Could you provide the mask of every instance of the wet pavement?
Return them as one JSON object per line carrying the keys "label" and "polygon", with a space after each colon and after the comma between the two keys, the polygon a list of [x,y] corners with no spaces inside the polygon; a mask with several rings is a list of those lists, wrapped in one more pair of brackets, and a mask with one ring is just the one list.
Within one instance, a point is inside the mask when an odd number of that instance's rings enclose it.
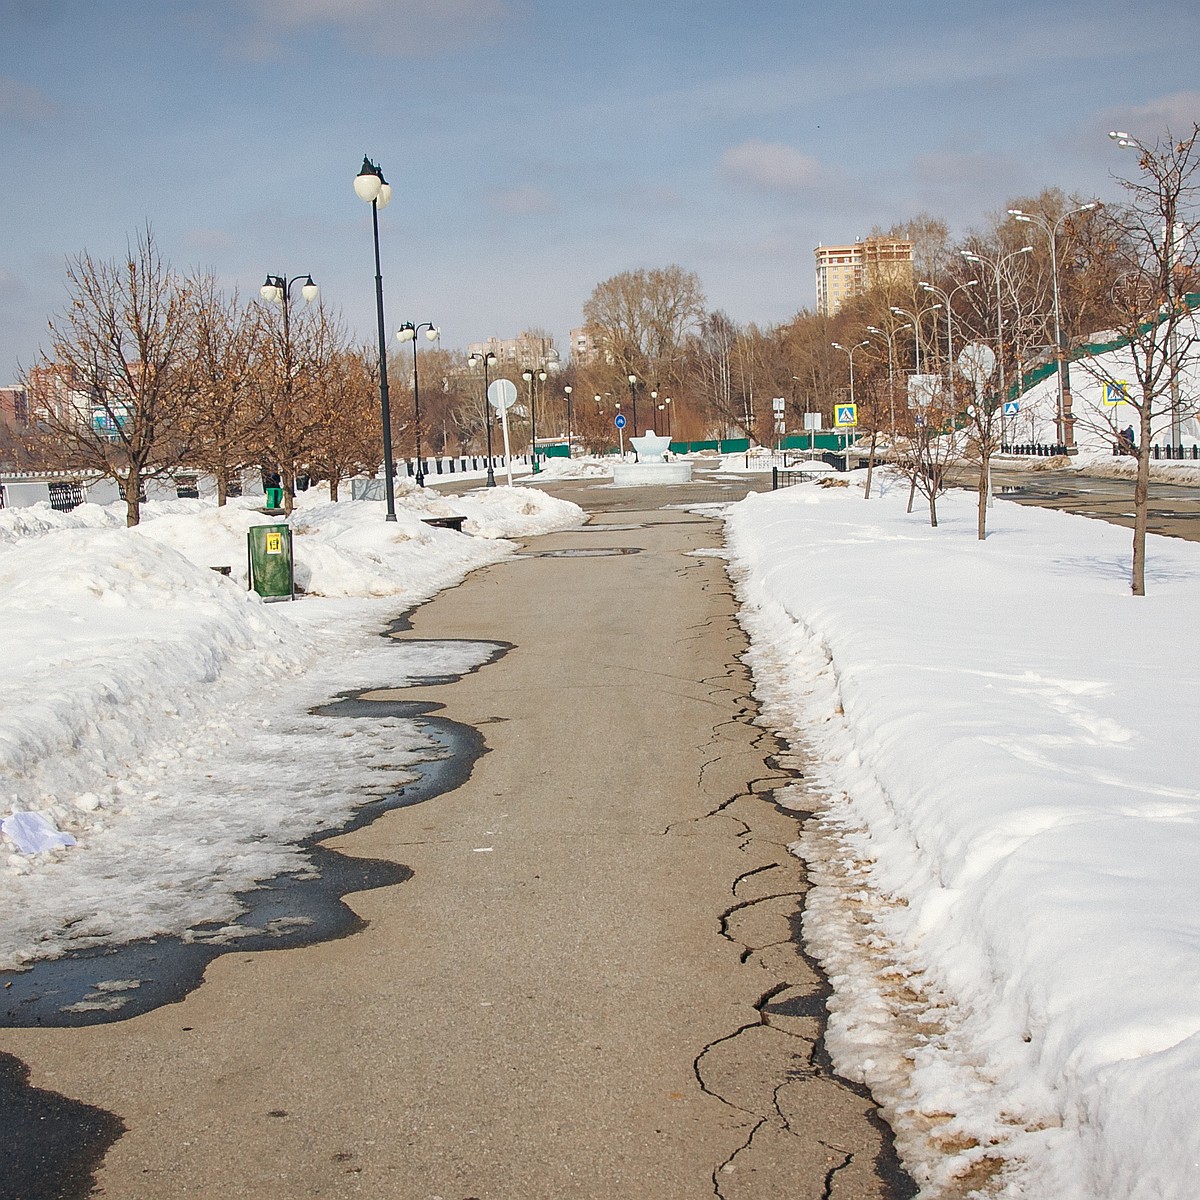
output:
{"label": "wet pavement", "polygon": [[151,1011],[81,1028],[0,1028],[0,1064],[28,1103],[65,1105],[51,1123],[91,1144],[96,1185],[106,1197],[410,1197],[425,1200],[628,1200],[899,1197],[913,1195],[868,1095],[835,1076],[821,1046],[828,986],[800,941],[806,870],[788,850],[804,819],[774,800],[806,767],[758,724],[728,581],[719,558],[720,524],[680,506],[731,501],[762,481],[702,480],[682,487],[621,489],[590,481],[546,485],[590,510],[586,528],[528,540],[521,556],[481,571],[413,613],[411,638],[493,640],[507,652],[470,676],[335,703],[412,705],[481,739],[456,784],[413,804],[382,806],[320,844],[322,877],[343,857],[349,871],[392,870],[392,882],[337,898],[352,914],[351,936],[258,950],[236,943],[208,962],[200,986]]}

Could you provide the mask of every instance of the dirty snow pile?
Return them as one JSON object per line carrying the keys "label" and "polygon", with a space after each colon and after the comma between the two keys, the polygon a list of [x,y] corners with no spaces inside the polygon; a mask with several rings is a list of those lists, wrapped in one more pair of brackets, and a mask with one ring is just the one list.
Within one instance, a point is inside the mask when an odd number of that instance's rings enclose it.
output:
{"label": "dirty snow pile", "polygon": [[[513,554],[515,537],[575,526],[583,519],[579,508],[532,489],[496,488],[458,499],[409,488],[397,496],[398,521],[385,522],[383,504],[361,501],[326,502],[310,491],[292,517],[296,582],[305,594],[299,602],[266,604],[246,589],[246,529],[282,520],[257,511],[252,502],[173,501],[146,505],[140,527],[125,529],[123,504],[56,513],[46,505],[0,512],[0,636],[6,648],[0,698],[0,968],[81,945],[182,930],[194,922],[227,918],[236,912],[233,893],[293,865],[297,838],[340,823],[358,802],[401,784],[429,741],[412,722],[382,718],[328,718],[308,712],[349,689],[402,685],[419,677],[468,671],[487,653],[464,643],[400,643],[379,635],[393,618],[481,566]],[[423,516],[464,515],[466,534],[429,526]]]}
{"label": "dirty snow pile", "polygon": [[920,510],[906,516],[907,486],[891,483],[881,497],[802,486],[751,497],[728,510],[728,545],[765,721],[812,751],[814,766],[788,802],[817,812],[796,850],[810,861],[815,886],[806,903],[805,930],[833,985],[828,1045],[840,1072],[869,1084],[896,1131],[898,1149],[928,1198],[968,1194],[1063,1200],[1192,1200],[1200,1190],[1200,919],[1196,896],[1200,856],[1200,665],[1191,651],[1200,604],[1200,545],[1150,536],[1146,598],[1129,594],[1129,531],[1066,514],[998,502],[986,542],[975,538],[975,496],[960,491],[942,499],[936,530]]}

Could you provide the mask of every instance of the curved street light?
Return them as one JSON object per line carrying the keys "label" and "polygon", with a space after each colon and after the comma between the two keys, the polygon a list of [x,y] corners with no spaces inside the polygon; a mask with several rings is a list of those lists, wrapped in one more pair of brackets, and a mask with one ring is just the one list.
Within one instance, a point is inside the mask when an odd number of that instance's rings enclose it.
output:
{"label": "curved street light", "polygon": [[[856,406],[854,387],[854,352],[870,345],[868,340],[864,340],[847,348],[838,342],[831,342],[831,346],[847,354],[849,362],[849,379],[850,401],[851,406]],[[851,435],[847,433],[846,451],[847,467],[849,457],[848,450]]]}
{"label": "curved street light", "polygon": [[894,370],[895,364],[894,335],[904,329],[912,328],[908,323],[897,325],[890,331],[874,326],[867,326],[868,332],[885,338],[888,350],[889,391],[890,425],[891,440],[895,440]]}
{"label": "curved street light", "polygon": [[360,199],[371,205],[374,249],[379,358],[380,396],[384,459],[386,510],[385,521],[396,521],[394,486],[394,467],[391,438],[390,414],[386,363],[386,342],[382,280],[380,260],[378,212],[390,202],[393,190],[382,175],[381,169],[364,155],[363,165],[354,181],[354,190]]}
{"label": "curved street light", "polygon": [[488,389],[488,373],[489,367],[495,365],[498,360],[496,355],[489,351],[485,353],[472,353],[467,360],[469,365],[483,364],[483,377],[484,409],[486,433],[487,459],[486,487],[495,487],[496,483],[492,458],[492,435],[491,408],[487,393]]}
{"label": "curved street light", "polygon": [[1003,341],[1003,323],[1001,285],[1002,269],[1005,263],[1022,257],[1033,252],[1033,246],[1024,246],[1017,250],[991,258],[965,249],[960,252],[966,260],[975,264],[987,266],[993,270],[995,283],[997,352],[999,391],[1001,403],[1001,444],[1007,443],[1005,404],[1007,397],[1007,388],[1005,372],[1005,359]]}
{"label": "curved street light", "polygon": [[948,292],[926,281],[919,282],[918,286],[927,293],[937,296],[944,306],[946,315],[947,329],[947,380],[950,386],[953,398],[953,382],[954,362],[952,340],[952,298],[957,292],[969,287],[978,285],[978,279],[971,279],[959,284]]}
{"label": "curved street light", "polygon": [[911,321],[914,332],[915,358],[915,374],[919,376],[921,372],[920,318],[927,314],[940,308],[942,304],[938,303],[914,313],[897,306],[890,306],[889,311],[897,315],[906,317]]}
{"label": "curved street light", "polygon": [[436,326],[428,322],[417,324],[407,322],[401,326],[396,335],[397,339],[402,342],[411,342],[413,349],[413,383],[414,405],[415,447],[415,480],[418,487],[423,487],[425,478],[422,461],[421,438],[421,420],[419,398],[417,350],[418,335],[423,329],[427,339],[432,342],[438,339],[440,332]]}
{"label": "curved street light", "polygon": [[1072,216],[1099,207],[1099,201],[1091,201],[1063,213],[1053,222],[1043,214],[1026,212],[1019,209],[1010,209],[1006,211],[1019,222],[1035,224],[1048,235],[1052,264],[1052,283],[1059,392],[1057,421],[1059,442],[1070,451],[1075,447],[1068,360],[1062,338],[1057,259],[1057,235],[1059,227]]}
{"label": "curved street light", "polygon": [[568,459],[572,458],[572,397],[573,387],[570,385],[564,385],[563,389],[566,400],[567,434],[567,441]]}
{"label": "curved street light", "polygon": [[[1168,331],[1168,354],[1172,445],[1181,445],[1182,440],[1178,367],[1177,325],[1173,320]],[[1184,227],[1174,220],[1175,212],[1173,205],[1168,209],[1170,220],[1163,228],[1164,236],[1163,254],[1166,278],[1166,299],[1171,311],[1175,310],[1176,300],[1175,259],[1176,251],[1176,239]],[[1113,131],[1107,135],[1121,148],[1137,150],[1144,168],[1147,161],[1154,159],[1154,150],[1127,132]]]}

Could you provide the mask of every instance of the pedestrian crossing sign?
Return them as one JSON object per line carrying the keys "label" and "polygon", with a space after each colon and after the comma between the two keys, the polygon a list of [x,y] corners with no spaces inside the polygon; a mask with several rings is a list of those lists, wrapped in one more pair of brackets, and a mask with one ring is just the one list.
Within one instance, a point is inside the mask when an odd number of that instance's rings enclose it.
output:
{"label": "pedestrian crossing sign", "polygon": [[857,404],[840,404],[835,406],[834,423],[836,428],[850,428],[858,426]]}
{"label": "pedestrian crossing sign", "polygon": [[1123,402],[1128,402],[1128,385],[1126,381],[1104,382],[1102,388],[1102,401],[1105,406],[1114,407]]}

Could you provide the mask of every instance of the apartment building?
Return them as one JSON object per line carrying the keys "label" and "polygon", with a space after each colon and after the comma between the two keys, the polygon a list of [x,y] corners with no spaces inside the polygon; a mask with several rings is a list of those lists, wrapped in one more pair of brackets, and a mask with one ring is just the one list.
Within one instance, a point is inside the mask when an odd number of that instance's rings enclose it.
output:
{"label": "apartment building", "polygon": [[848,245],[832,246],[819,245],[815,250],[817,309],[823,316],[832,316],[852,297],[888,284],[911,285],[913,277],[912,241],[871,236]]}
{"label": "apartment building", "polygon": [[545,366],[549,369],[556,369],[559,362],[559,355],[553,344],[552,340],[543,335],[526,331],[511,339],[501,339],[493,336],[483,341],[468,344],[468,354],[494,354],[500,367],[521,368],[528,366]]}

